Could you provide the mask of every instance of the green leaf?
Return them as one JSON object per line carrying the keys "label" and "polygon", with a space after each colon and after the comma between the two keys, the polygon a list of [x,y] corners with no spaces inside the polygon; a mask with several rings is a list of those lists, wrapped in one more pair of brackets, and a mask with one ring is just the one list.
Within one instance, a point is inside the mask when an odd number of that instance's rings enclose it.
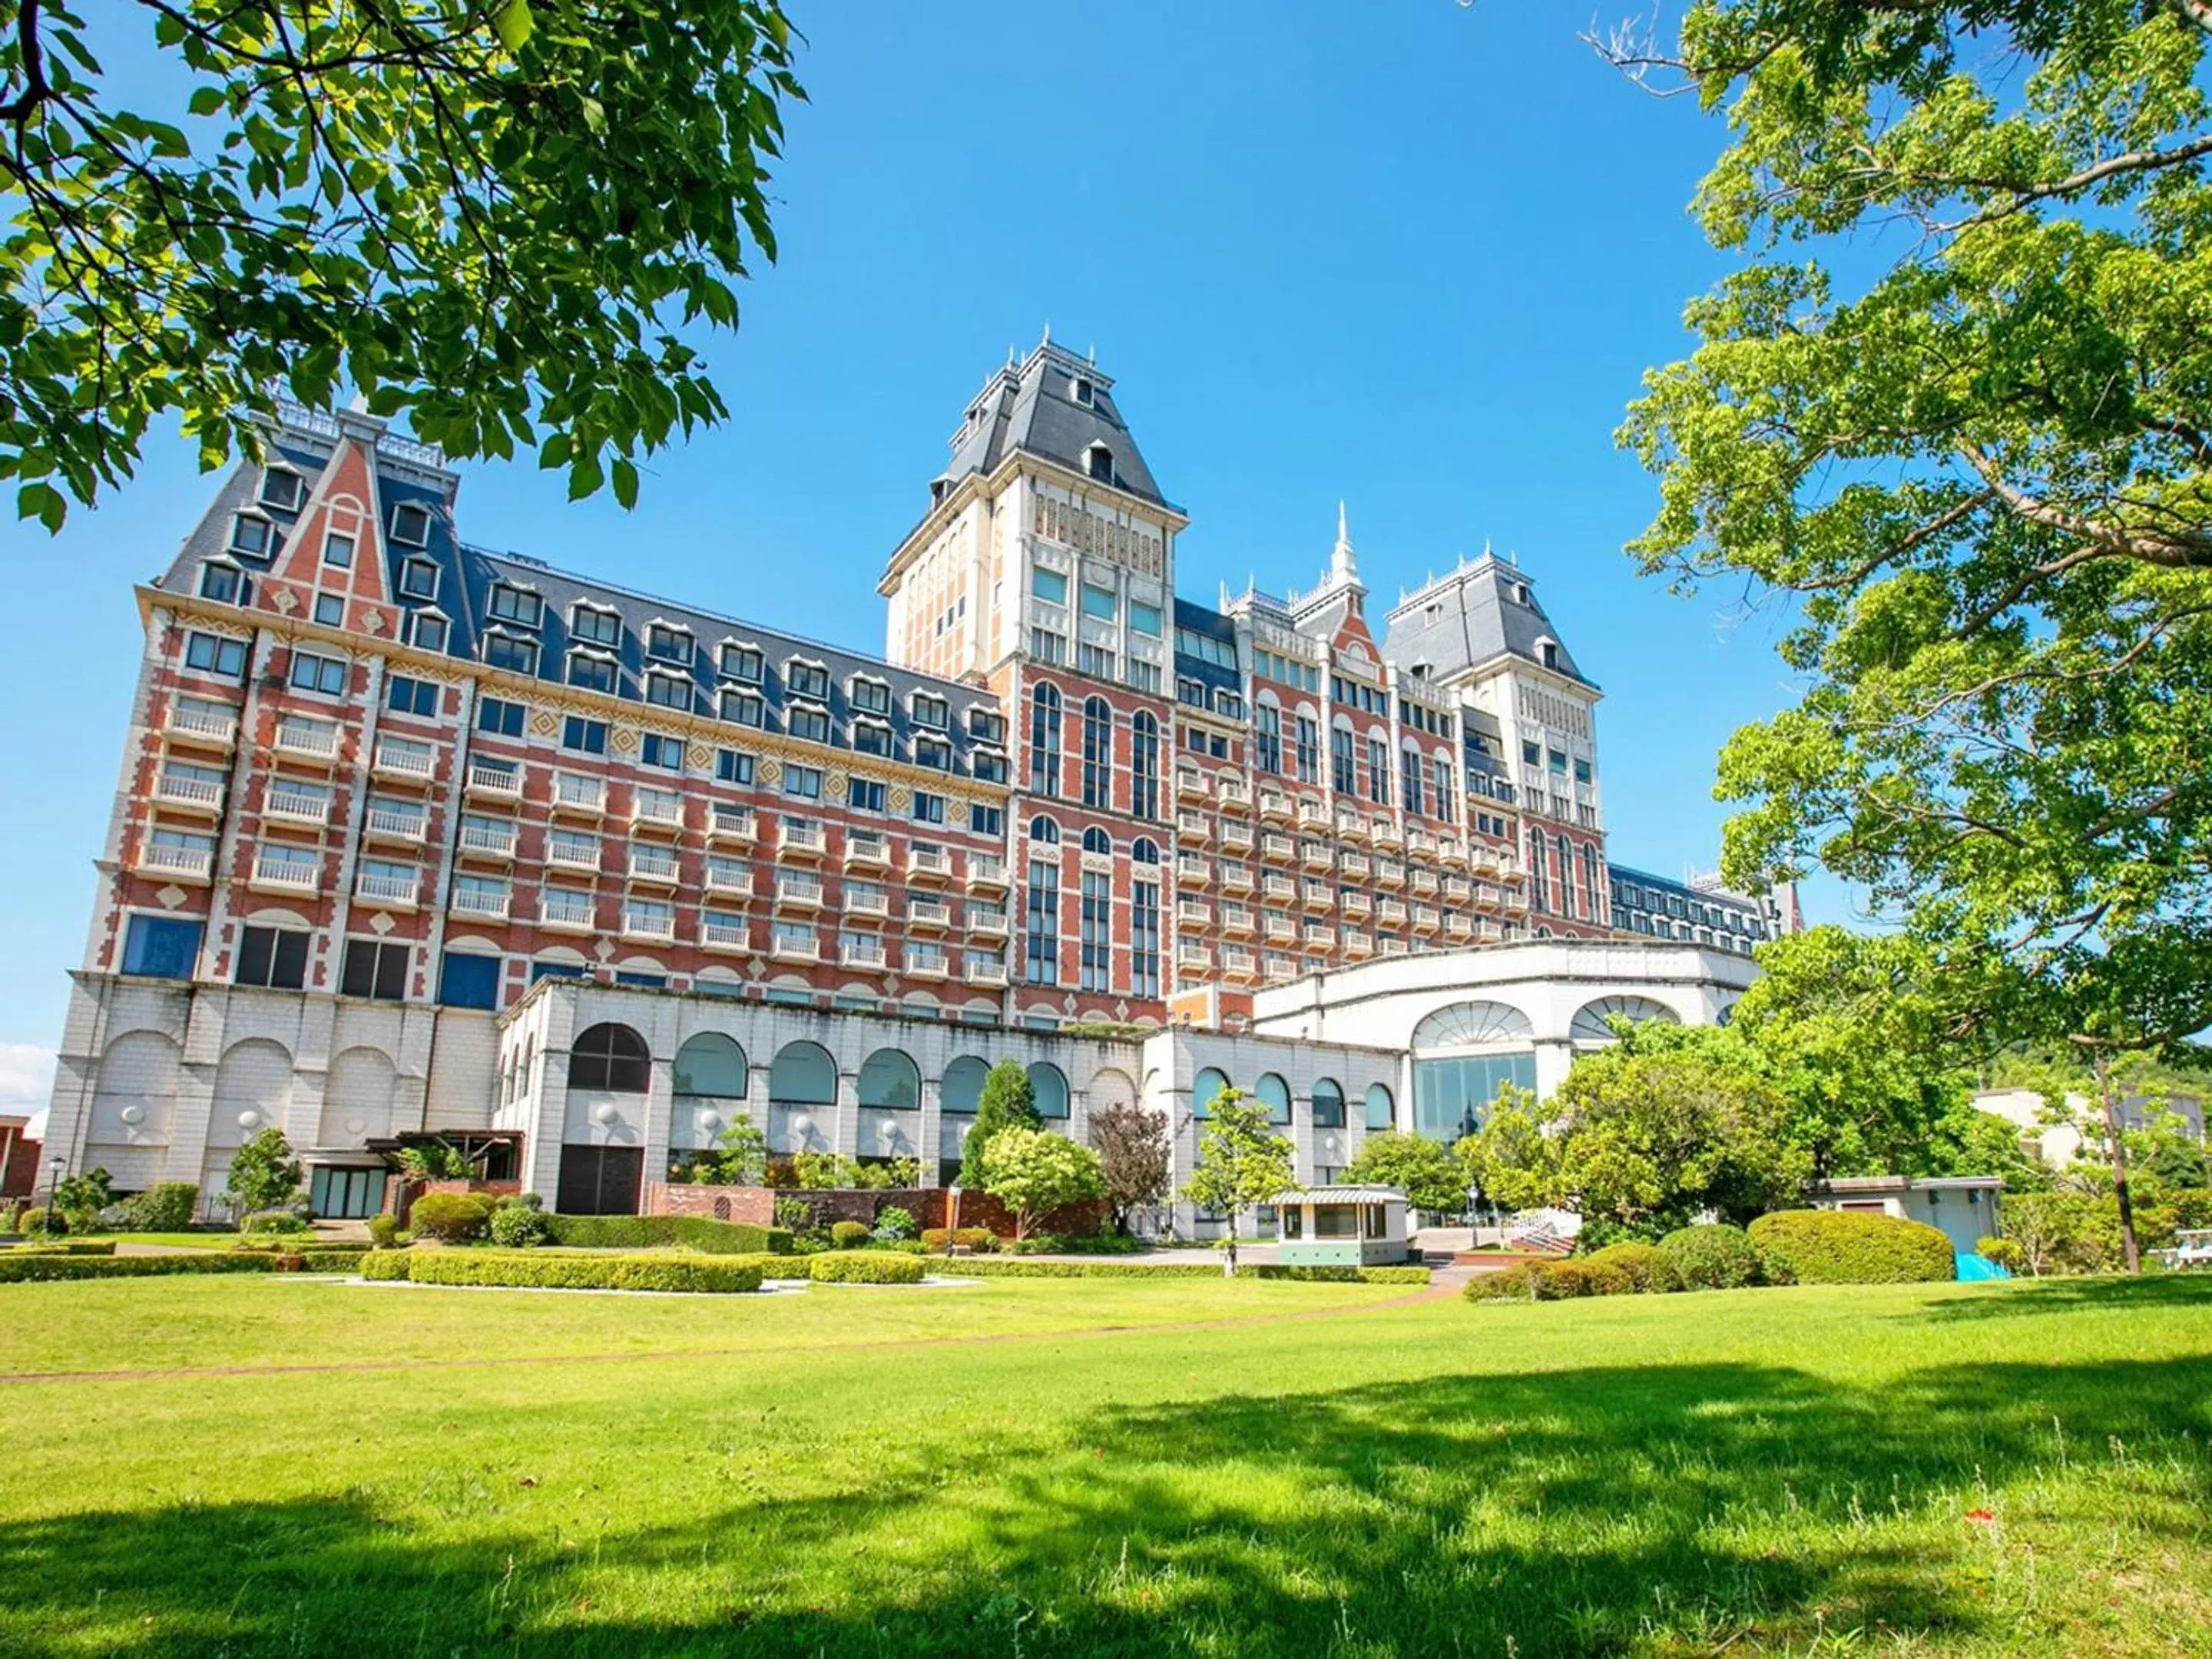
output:
{"label": "green leaf", "polygon": [[501,42],[511,52],[519,52],[530,38],[535,27],[528,0],[508,0],[494,15],[494,26]]}
{"label": "green leaf", "polygon": [[17,500],[19,517],[25,519],[36,518],[50,532],[58,532],[62,526],[67,514],[67,501],[59,490],[43,482],[33,482],[23,485],[18,490]]}
{"label": "green leaf", "polygon": [[625,509],[633,508],[637,501],[640,478],[635,465],[626,458],[617,457],[612,461],[611,472],[613,488],[617,501]]}

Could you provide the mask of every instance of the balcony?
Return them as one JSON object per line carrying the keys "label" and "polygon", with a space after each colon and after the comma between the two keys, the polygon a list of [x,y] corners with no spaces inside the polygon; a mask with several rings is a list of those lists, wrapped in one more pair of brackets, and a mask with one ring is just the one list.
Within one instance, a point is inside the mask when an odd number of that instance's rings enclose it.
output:
{"label": "balcony", "polygon": [[605,781],[599,777],[558,772],[554,776],[551,805],[554,811],[594,817],[604,814],[605,806]]}
{"label": "balcony", "polygon": [[1007,970],[1003,962],[981,962],[969,961],[964,968],[963,977],[968,984],[988,987],[1005,987],[1008,981]]}
{"label": "balcony", "polygon": [[1523,916],[1528,913],[1530,907],[1527,896],[1518,891],[1510,891],[1504,895],[1502,908],[1509,916]]}
{"label": "balcony", "polygon": [[1301,900],[1303,908],[1309,912],[1329,912],[1336,908],[1338,898],[1336,890],[1325,882],[1306,881],[1301,886]]}
{"label": "balcony", "polygon": [[1336,933],[1333,927],[1310,923],[1304,927],[1301,938],[1305,949],[1326,951],[1334,951],[1336,941]]}
{"label": "balcony", "polygon": [[1364,843],[1368,839],[1370,832],[1370,822],[1360,814],[1340,810],[1335,815],[1334,826],[1336,834],[1342,839]]}
{"label": "balcony", "polygon": [[750,929],[749,925],[737,921],[709,920],[702,920],[699,941],[702,948],[713,951],[742,953],[750,950]]}
{"label": "balcony", "polygon": [[1520,882],[1523,877],[1522,867],[1517,857],[1510,853],[1500,853],[1498,863],[1498,878],[1510,884]]}
{"label": "balcony", "polygon": [[1297,935],[1297,924],[1287,917],[1270,915],[1264,918],[1263,934],[1268,941],[1286,943],[1295,940]]}
{"label": "balcony", "polygon": [[1201,944],[1186,941],[1179,943],[1175,963],[1179,972],[1202,975],[1209,973],[1213,966],[1212,951]]}
{"label": "balcony", "polygon": [[1502,942],[1505,935],[1503,928],[1498,922],[1486,919],[1480,919],[1476,921],[1474,931],[1477,942],[1485,944]]}
{"label": "balcony", "polygon": [[453,915],[504,921],[508,916],[511,906],[511,896],[507,890],[458,887],[452,895],[448,908]]}
{"label": "balcony", "polygon": [[141,844],[134,864],[142,873],[191,884],[207,884],[211,879],[213,850],[149,842]]}
{"label": "balcony", "polygon": [[215,781],[181,776],[165,772],[159,776],[155,792],[156,799],[166,806],[211,816],[220,812],[224,785]]}
{"label": "balcony", "polygon": [[1461,877],[1446,875],[1442,881],[1442,893],[1446,899],[1456,902],[1467,902],[1472,896],[1472,889],[1467,879]]}
{"label": "balcony", "polygon": [[333,723],[288,717],[279,720],[274,745],[278,754],[320,762],[335,761],[340,748],[340,728]]}
{"label": "balcony", "polygon": [[420,874],[392,875],[364,872],[356,878],[355,895],[358,900],[386,908],[416,908],[419,902]]}
{"label": "balcony", "polygon": [[1406,844],[1408,853],[1417,856],[1433,857],[1437,850],[1435,838],[1425,830],[1417,828],[1408,830],[1406,837]]}
{"label": "balcony", "polygon": [[1338,860],[1338,871],[1346,880],[1364,882],[1370,878],[1372,868],[1371,861],[1364,854],[1346,852]]}
{"label": "balcony", "polygon": [[949,977],[950,965],[943,951],[909,945],[906,951],[903,961],[903,970],[908,976],[921,979],[940,980]]}
{"label": "balcony", "polygon": [[935,932],[948,931],[951,924],[951,911],[949,903],[940,900],[910,897],[906,907],[906,922],[908,928]]}
{"label": "balcony", "polygon": [[1448,913],[1444,919],[1443,932],[1446,938],[1464,943],[1474,935],[1474,920],[1458,912]]}
{"label": "balcony", "polygon": [[972,853],[968,855],[966,868],[966,885],[970,891],[992,890],[1004,892],[1008,887],[1008,879],[1005,860],[995,854]]}
{"label": "balcony", "polygon": [[1261,836],[1261,855],[1263,860],[1269,863],[1287,864],[1293,862],[1296,857],[1296,845],[1291,836],[1269,832]]}
{"label": "balcony", "polygon": [[1259,962],[1255,953],[1249,951],[1225,947],[1221,954],[1221,971],[1225,978],[1249,983],[1258,979]]}
{"label": "balcony", "polygon": [[1212,860],[1198,854],[1186,852],[1177,854],[1176,871],[1178,885],[1204,888],[1211,885],[1213,871]]}
{"label": "balcony", "polygon": [[709,842],[719,844],[750,844],[757,835],[757,823],[754,813],[749,809],[724,803],[715,803],[710,805],[707,830]]}
{"label": "balcony", "polygon": [[855,831],[848,833],[843,849],[843,865],[848,870],[864,869],[888,872],[890,863],[890,846],[886,838],[878,834]]}
{"label": "balcony", "polygon": [[639,909],[626,907],[623,914],[621,932],[625,938],[653,942],[667,943],[674,941],[676,928],[673,913],[663,908]]}
{"label": "balcony", "polygon": [[290,856],[286,850],[265,848],[257,851],[247,884],[257,890],[311,896],[320,891],[323,861],[319,854],[307,858]]}
{"label": "balcony", "polygon": [[1293,805],[1289,796],[1281,790],[1263,788],[1259,791],[1258,802],[1260,813],[1265,818],[1286,823],[1292,821],[1295,815]]}
{"label": "balcony", "polygon": [[1478,842],[1470,850],[1469,860],[1476,874],[1486,877],[1495,877],[1500,873],[1500,851],[1494,844]]}
{"label": "balcony", "polygon": [[1401,926],[1407,921],[1407,915],[1405,904],[1398,899],[1385,897],[1376,906],[1377,919],[1383,926]]}
{"label": "balcony", "polygon": [[1240,812],[1249,811],[1251,805],[1251,792],[1249,785],[1240,778],[1224,776],[1217,781],[1215,793],[1223,809]]}
{"label": "balcony", "polygon": [[1371,935],[1358,932],[1347,932],[1343,939],[1343,951],[1347,957],[1355,960],[1363,960],[1373,955],[1375,945]]}
{"label": "balcony", "polygon": [[1182,810],[1176,812],[1175,821],[1178,836],[1203,843],[1211,838],[1212,821],[1206,814],[1196,811]]}
{"label": "balcony", "polygon": [[908,874],[909,881],[948,882],[952,876],[952,862],[951,854],[941,847],[910,844],[908,860]]}
{"label": "balcony", "polygon": [[1376,821],[1372,826],[1371,841],[1377,848],[1403,849],[1404,839],[1399,828],[1394,822],[1385,819]]}
{"label": "balcony", "polygon": [[1224,905],[1221,914],[1221,927],[1224,933],[1249,938],[1255,934],[1257,926],[1257,913],[1249,907],[1239,905]]}
{"label": "balcony", "polygon": [[1210,793],[1206,780],[1202,773],[1194,768],[1178,766],[1176,769],[1176,789],[1178,799],[1206,799]]}
{"label": "balcony", "polygon": [[1298,976],[1299,969],[1294,961],[1270,960],[1265,963],[1264,976],[1266,982],[1272,985],[1289,982]]}
{"label": "balcony", "polygon": [[888,894],[880,888],[862,888],[848,885],[844,890],[842,900],[842,912],[848,919],[886,920],[890,913]]}
{"label": "balcony", "polygon": [[1255,845],[1255,833],[1249,824],[1233,821],[1224,821],[1219,825],[1218,843],[1225,850],[1243,854],[1250,853]]}
{"label": "balcony", "polygon": [[632,882],[661,885],[674,885],[681,876],[679,862],[674,853],[665,848],[646,845],[633,845],[628,851],[628,874]]}
{"label": "balcony", "polygon": [[705,871],[704,884],[705,890],[719,898],[750,898],[754,890],[753,874],[750,870],[710,861]]}
{"label": "balcony", "polygon": [[1393,859],[1378,859],[1376,862],[1374,880],[1376,885],[1388,889],[1402,890],[1406,883],[1406,872],[1404,866]]}
{"label": "balcony", "polygon": [[971,938],[994,937],[1002,939],[1007,937],[1009,930],[1007,912],[1001,907],[971,904],[968,908],[966,918],[967,932]]}
{"label": "balcony", "polygon": [[1340,895],[1340,912],[1348,918],[1364,920],[1372,914],[1372,902],[1368,893],[1352,890]]}
{"label": "balcony", "polygon": [[1334,849],[1330,843],[1316,840],[1309,840],[1301,843],[1298,860],[1304,868],[1326,871],[1334,869],[1336,856]]}
{"label": "balcony", "polygon": [[1297,805],[1297,822],[1301,830],[1326,831],[1331,827],[1331,813],[1324,803],[1309,799],[1300,799]]}
{"label": "balcony", "polygon": [[326,792],[291,786],[281,778],[271,781],[264,800],[263,815],[266,820],[308,827],[326,826],[331,811],[331,797]]}
{"label": "balcony", "polygon": [[1442,925],[1442,915],[1435,907],[1419,904],[1412,906],[1411,922],[1415,933],[1433,934],[1440,932]]}
{"label": "balcony", "polygon": [[1213,919],[1212,906],[1202,901],[1185,899],[1178,901],[1176,914],[1178,927],[1207,929],[1212,926]]}
{"label": "balcony", "polygon": [[1289,905],[1296,901],[1297,891],[1297,884],[1289,877],[1270,873],[1263,878],[1261,890],[1263,896],[1268,902]]}
{"label": "balcony", "polygon": [[1238,860],[1224,860],[1220,867],[1219,885],[1224,892],[1249,894],[1255,890],[1255,882],[1250,866]]}
{"label": "balcony", "polygon": [[549,839],[545,854],[545,862],[552,868],[582,872],[597,873],[601,866],[601,851],[597,842],[556,835]]}
{"label": "balcony", "polygon": [[377,743],[371,768],[376,776],[412,783],[423,783],[433,780],[436,768],[436,751],[430,745],[386,738]]}
{"label": "balcony", "polygon": [[793,936],[779,933],[771,941],[769,955],[775,959],[797,962],[814,962],[820,959],[819,941],[811,937]]}
{"label": "balcony", "polygon": [[556,932],[590,933],[596,930],[595,903],[592,894],[550,887],[541,893],[539,925],[542,929]]}
{"label": "balcony", "polygon": [[840,965],[850,969],[880,971],[886,966],[885,950],[881,939],[872,936],[845,939],[842,943],[839,954]]}
{"label": "balcony", "polygon": [[1449,868],[1465,870],[1468,864],[1468,853],[1465,842],[1456,836],[1447,836],[1438,838],[1437,856]]}
{"label": "balcony", "polygon": [[779,854],[787,856],[819,859],[826,855],[827,836],[824,826],[818,822],[786,819],[782,823],[777,845]]}
{"label": "balcony", "polygon": [[811,877],[787,875],[778,878],[775,892],[775,902],[779,908],[820,908],[823,902],[823,887],[820,881]]}
{"label": "balcony", "polygon": [[465,793],[471,797],[511,802],[520,799],[522,791],[522,772],[520,765],[478,760],[471,762],[465,781]]}
{"label": "balcony", "polygon": [[1428,868],[1415,867],[1410,872],[1409,883],[1413,892],[1427,896],[1434,896],[1439,890],[1439,878],[1436,872]]}
{"label": "balcony", "polygon": [[634,791],[629,820],[635,830],[680,832],[684,826],[684,800],[681,796],[672,791],[641,787]]}
{"label": "balcony", "polygon": [[502,860],[512,859],[515,850],[517,839],[514,825],[504,823],[464,823],[459,832],[459,847],[464,855]]}
{"label": "balcony", "polygon": [[228,750],[234,744],[238,725],[238,714],[231,708],[179,698],[169,704],[164,721],[165,730],[173,736]]}
{"label": "balcony", "polygon": [[372,803],[364,816],[363,835],[367,839],[420,846],[427,840],[428,816],[426,807]]}

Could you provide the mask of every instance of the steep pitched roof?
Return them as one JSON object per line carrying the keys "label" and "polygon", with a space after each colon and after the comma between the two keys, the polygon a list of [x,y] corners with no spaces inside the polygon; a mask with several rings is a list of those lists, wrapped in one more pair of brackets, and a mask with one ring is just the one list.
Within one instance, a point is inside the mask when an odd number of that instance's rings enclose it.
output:
{"label": "steep pitched roof", "polygon": [[[1405,671],[1424,665],[1430,677],[1442,682],[1505,656],[1516,657],[1595,689],[1595,684],[1580,671],[1543,610],[1525,575],[1512,564],[1487,553],[1409,596],[1390,612],[1382,652],[1387,659]],[[1553,647],[1549,662],[1542,647]]]}
{"label": "steep pitched roof", "polygon": [[1091,470],[1088,456],[1094,445],[1103,445],[1111,455],[1114,488],[1168,507],[1111,394],[1112,381],[1089,362],[1048,342],[1034,349],[1021,363],[995,370],[973,400],[952,442],[953,459],[940,480],[951,483],[970,475],[988,475],[1012,453],[1029,453],[1089,476]]}

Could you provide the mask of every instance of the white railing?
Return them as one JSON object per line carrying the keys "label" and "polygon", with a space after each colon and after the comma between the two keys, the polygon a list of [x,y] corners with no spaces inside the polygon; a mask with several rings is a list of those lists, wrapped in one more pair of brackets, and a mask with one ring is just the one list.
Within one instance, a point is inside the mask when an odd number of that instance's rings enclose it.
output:
{"label": "white railing", "polygon": [[682,828],[684,822],[682,797],[663,791],[640,789],[634,797],[632,817],[635,823],[665,827]]}
{"label": "white railing", "polygon": [[516,831],[511,824],[471,824],[465,823],[460,831],[459,844],[465,851],[502,857],[512,856],[516,844]]}
{"label": "white railing", "polygon": [[744,950],[750,948],[750,927],[741,923],[708,920],[702,923],[701,940],[703,946],[713,949]]}
{"label": "white railing", "polygon": [[275,744],[280,751],[317,759],[331,759],[337,755],[341,735],[337,725],[288,719],[279,721]]}
{"label": "white railing", "polygon": [[710,837],[718,840],[751,841],[757,831],[755,814],[746,809],[716,804],[710,808],[708,831]]}
{"label": "white railing", "polygon": [[165,724],[168,731],[184,735],[212,739],[226,744],[234,740],[239,719],[234,711],[215,709],[174,702],[168,708]]}
{"label": "white railing", "polygon": [[141,869],[202,881],[207,880],[211,873],[213,851],[161,843],[148,842],[140,848],[137,862]]}
{"label": "white railing", "polygon": [[374,770],[417,780],[428,780],[433,776],[435,768],[435,752],[427,747],[391,740],[380,741],[375,752]]}
{"label": "white railing", "polygon": [[673,940],[676,925],[672,913],[641,911],[625,908],[623,916],[623,932],[626,936],[665,942]]}
{"label": "white railing", "polygon": [[969,854],[967,863],[967,880],[971,886],[995,885],[1003,887],[1007,882],[1006,868],[1004,860],[995,855],[984,854]]}
{"label": "white railing", "polygon": [[372,805],[366,814],[366,830],[372,835],[420,842],[427,835],[428,811],[410,811]]}
{"label": "white railing", "polygon": [[1003,963],[980,963],[969,962],[965,968],[963,976],[967,983],[986,986],[1004,986],[1007,981],[1007,969]]}
{"label": "white railing", "polygon": [[557,806],[599,811],[604,810],[605,784],[602,779],[562,772],[555,776],[554,803]]}
{"label": "white railing", "polygon": [[812,878],[785,877],[778,881],[775,896],[778,902],[812,906],[818,906],[823,902],[823,889],[820,882]]}
{"label": "white railing", "polygon": [[506,919],[510,911],[511,896],[504,890],[495,891],[458,887],[453,894],[450,908],[454,914],[501,920]]}
{"label": "white railing", "polygon": [[521,785],[521,775],[520,767],[477,761],[471,763],[467,776],[467,787],[471,791],[511,797],[520,795]]}
{"label": "white railing", "polygon": [[288,787],[280,781],[271,784],[264,804],[264,817],[299,823],[319,825],[327,824],[331,802],[328,794]]}
{"label": "white railing", "polygon": [[185,777],[165,773],[159,778],[156,792],[159,799],[168,804],[191,806],[216,807],[220,803],[223,785],[212,781]]}
{"label": "white railing", "polygon": [[548,841],[546,862],[553,867],[583,872],[597,872],[601,866],[601,850],[596,842],[588,845],[556,837]]}
{"label": "white railing", "polygon": [[848,866],[887,866],[890,859],[889,844],[884,837],[876,835],[854,833],[848,836],[844,848],[844,862]]}
{"label": "white railing", "polygon": [[907,920],[909,926],[942,929],[949,927],[951,916],[950,906],[940,901],[915,898],[908,901],[907,910]]}
{"label": "white railing", "polygon": [[705,886],[708,890],[718,895],[750,896],[753,890],[753,878],[750,870],[720,867],[709,864],[705,874]]}
{"label": "white railing", "polygon": [[1003,907],[971,905],[967,913],[967,925],[969,932],[975,934],[1005,934],[1008,929],[1008,915]]}
{"label": "white railing", "polygon": [[782,829],[779,844],[782,851],[820,854],[826,849],[826,834],[821,823],[807,821],[792,822],[787,821]]}
{"label": "white railing", "polygon": [[319,857],[305,860],[290,858],[267,849],[258,849],[251,878],[252,884],[301,893],[313,893],[320,890],[321,861]]}
{"label": "white railing", "polygon": [[356,893],[360,899],[388,903],[414,903],[418,896],[420,883],[419,875],[394,876],[364,872],[356,878]]}
{"label": "white railing", "polygon": [[908,870],[911,875],[949,876],[951,870],[951,856],[944,848],[917,845],[909,848]]}
{"label": "white railing", "polygon": [[540,925],[548,927],[589,931],[596,925],[594,900],[591,895],[574,892],[560,889],[549,889],[543,891],[540,902]]}
{"label": "white railing", "polygon": [[890,908],[888,895],[879,890],[856,890],[848,887],[845,891],[842,908],[847,914],[858,915],[888,916]]}
{"label": "white railing", "polygon": [[672,854],[662,848],[633,846],[629,852],[629,872],[633,878],[661,882],[674,882],[679,873],[678,860]]}

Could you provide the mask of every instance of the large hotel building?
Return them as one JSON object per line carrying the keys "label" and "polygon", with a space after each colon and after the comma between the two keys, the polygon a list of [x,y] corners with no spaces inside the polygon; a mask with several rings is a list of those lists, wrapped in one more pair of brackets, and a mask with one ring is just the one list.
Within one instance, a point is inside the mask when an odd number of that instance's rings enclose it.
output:
{"label": "large hotel building", "polygon": [[439,1133],[568,1208],[623,1209],[741,1111],[763,1123],[775,1146],[950,1163],[989,1061],[1023,1059],[1054,1119],[1139,1098],[1177,1114],[1178,1159],[1220,1082],[1255,1090],[1293,1130],[1303,1178],[1327,1179],[1376,1127],[1459,1133],[1503,1080],[1548,1087],[1611,1013],[1716,1018],[1749,979],[1748,949],[1778,921],[1769,904],[1668,883],[1712,912],[1679,927],[1658,878],[1608,869],[1592,684],[1556,633],[1526,572],[1486,552],[1374,616],[1343,521],[1314,586],[1196,603],[1176,593],[1176,542],[1188,519],[1162,492],[1097,366],[1048,343],[993,374],[967,405],[924,512],[886,565],[887,648],[876,658],[465,541],[444,459],[362,414],[289,410],[264,465],[234,471],[164,574],[138,591],[146,648],[47,1133],[52,1155],[108,1169],[118,1191],[181,1178],[217,1193],[234,1147],[272,1123],[305,1155],[325,1213],[360,1213],[382,1200],[384,1155],[412,1137]]}

